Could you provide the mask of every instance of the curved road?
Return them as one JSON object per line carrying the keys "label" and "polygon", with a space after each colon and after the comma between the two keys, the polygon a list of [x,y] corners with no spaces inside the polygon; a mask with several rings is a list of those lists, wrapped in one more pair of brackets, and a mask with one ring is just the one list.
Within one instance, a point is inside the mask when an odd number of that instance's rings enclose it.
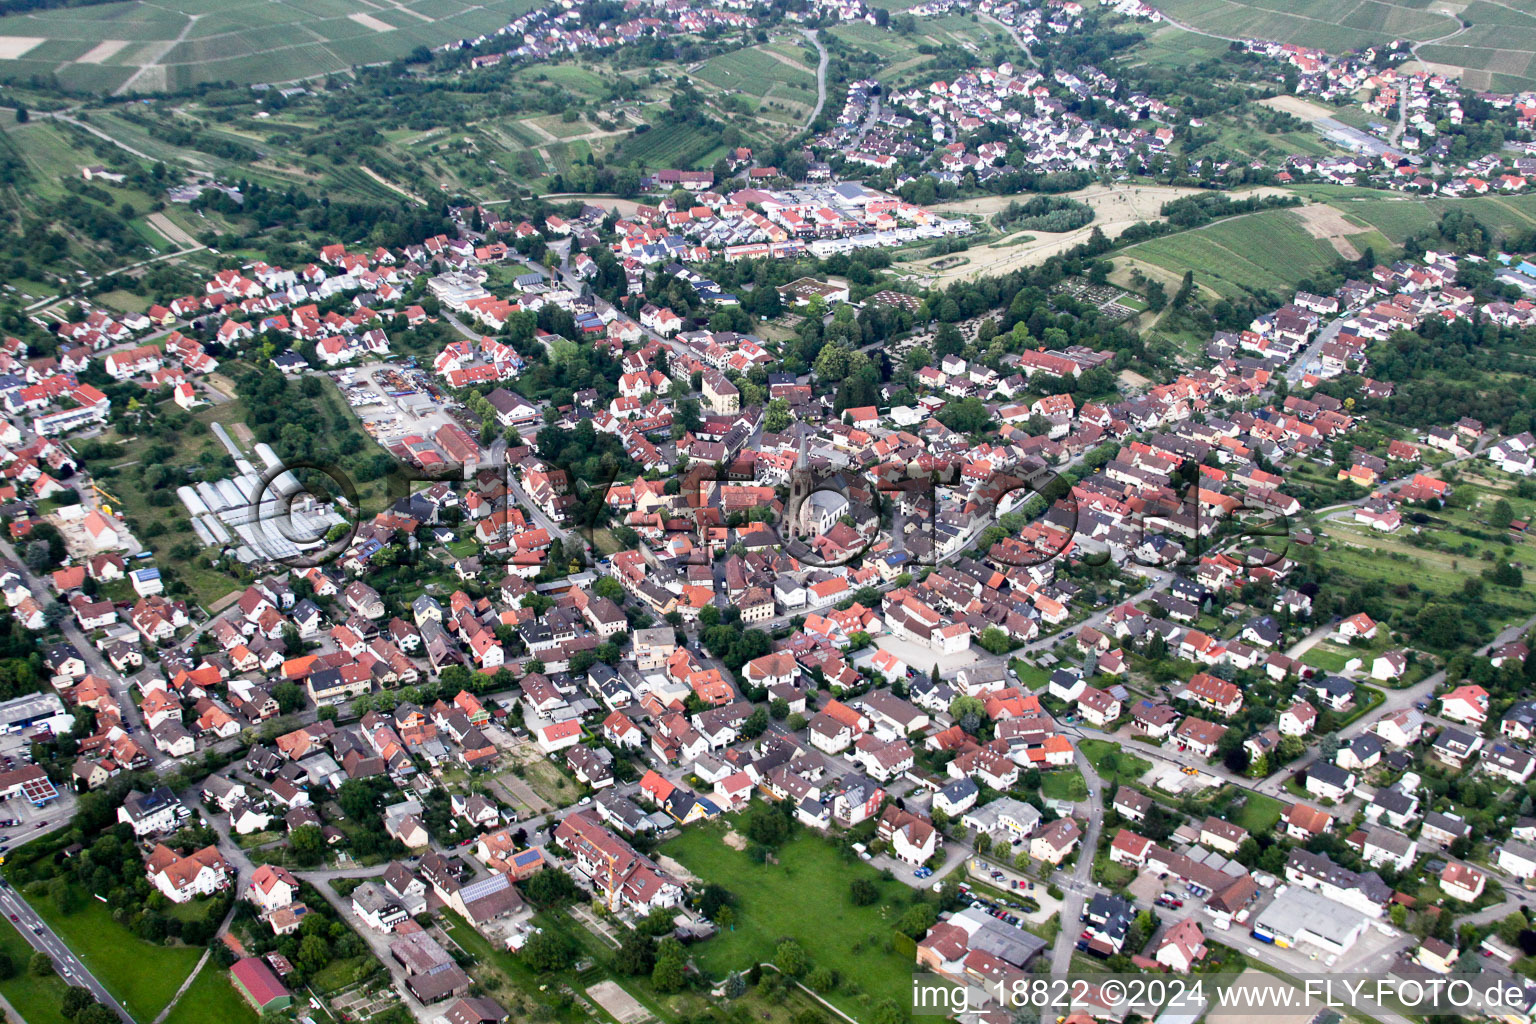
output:
{"label": "curved road", "polygon": [[1039,66],[1038,61],[1015,28],[1006,24],[989,14],[984,13],[979,16],[984,20],[1006,30],[1024,54],[1030,65],[1038,70]]}
{"label": "curved road", "polygon": [[818,31],[814,29],[801,30],[803,35],[815,46],[819,54],[819,61],[816,74],[818,95],[817,102],[807,121],[807,128],[813,125],[822,112],[825,102],[827,93],[826,86],[826,74],[829,62],[829,54],[819,37]]}

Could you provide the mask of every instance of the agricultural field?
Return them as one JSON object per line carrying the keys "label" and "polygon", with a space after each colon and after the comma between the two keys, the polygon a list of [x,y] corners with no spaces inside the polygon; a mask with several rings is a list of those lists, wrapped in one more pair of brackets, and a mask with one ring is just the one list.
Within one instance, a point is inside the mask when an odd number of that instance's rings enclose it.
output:
{"label": "agricultural field", "polygon": [[[956,15],[918,19],[915,30],[908,34],[883,29],[861,22],[834,26],[824,31],[852,47],[871,53],[882,62],[880,81],[894,88],[902,88],[930,80],[932,76],[924,70],[932,61],[933,47],[958,46],[980,58],[998,45],[1011,50],[1013,45],[1001,26],[989,20],[976,20]],[[928,54],[921,53],[919,47],[930,49]]]}
{"label": "agricultural field", "polygon": [[625,164],[637,161],[645,169],[703,167],[712,162],[719,138],[717,131],[690,124],[662,124],[626,138],[619,146],[618,159]]}
{"label": "agricultural field", "polygon": [[[1125,256],[1179,273],[1192,268],[1198,282],[1227,297],[1263,291],[1279,295],[1293,290],[1298,282],[1344,255],[1327,238],[1314,235],[1297,211],[1281,209],[1234,217],[1199,228],[1142,242],[1123,251]],[[1359,234],[1369,230],[1361,226]]]}
{"label": "agricultural field", "polygon": [[[1515,91],[1536,86],[1536,43],[1528,41],[1536,27],[1536,5],[1529,0],[1475,0],[1467,4],[1432,4],[1426,0],[1347,0],[1342,4],[1323,0],[1164,0],[1158,6],[1178,24],[1220,39],[1258,38],[1319,48],[1333,53],[1398,39],[1424,44],[1415,53],[1428,68],[1461,76],[1467,88]],[[1178,59],[1180,52],[1176,26],[1158,31],[1144,48],[1143,59],[1156,64]]]}
{"label": "agricultural field", "polygon": [[1462,81],[1469,89],[1525,90],[1536,84],[1536,5],[1528,2],[1500,3],[1476,0],[1460,11],[1459,18],[1467,27],[1448,39],[1419,48],[1418,55],[1426,64],[1437,67],[1466,68]]}
{"label": "agricultural field", "polygon": [[1137,25],[1145,39],[1125,55],[1125,63],[1131,67],[1143,64],[1155,68],[1186,69],[1193,63],[1221,57],[1229,48],[1226,40],[1187,31],[1165,22],[1159,25]]}
{"label": "agricultural field", "polygon": [[1349,219],[1376,229],[1394,244],[1400,243],[1408,236],[1428,230],[1447,212],[1458,208],[1470,213],[1496,234],[1505,236],[1536,230],[1536,196],[1486,196],[1461,199],[1405,199],[1385,198],[1378,193],[1375,197],[1364,199],[1334,199],[1329,202]]}
{"label": "agricultural field", "polygon": [[[1504,560],[1531,565],[1536,541],[1527,536],[1496,539],[1484,520],[1489,507],[1500,497],[1509,501],[1517,517],[1529,517],[1536,504],[1499,488],[1462,483],[1455,503],[1428,514],[1430,518],[1413,533],[1408,527],[1386,535],[1337,517],[1322,521],[1320,558],[1336,573],[1363,584],[1379,586],[1385,603],[1396,614],[1412,616],[1426,603],[1437,600],[1458,603],[1465,580]],[[1484,600],[1491,619],[1484,624],[1496,628],[1536,613],[1536,575],[1527,571],[1522,585],[1517,589],[1486,585]]]}
{"label": "agricultural field", "polygon": [[797,59],[759,48],[748,48],[720,55],[698,66],[692,73],[694,78],[715,86],[727,93],[752,98],[758,101],[757,114],[766,119],[802,124],[816,101],[815,66],[807,67]]}
{"label": "agricultural field", "polygon": [[1447,13],[1430,9],[1426,0],[1349,0],[1341,4],[1328,0],[1163,0],[1158,7],[1175,21],[1199,30],[1230,39],[1257,38],[1314,47],[1337,53],[1364,45],[1400,39],[1421,42],[1447,35],[1458,28],[1457,20]]}
{"label": "agricultural field", "polygon": [[382,62],[403,56],[418,46],[432,46],[493,31],[536,5],[534,0],[404,0],[383,4],[344,0],[295,0],[286,4],[233,5],[214,0],[190,0],[173,8],[125,1],[88,7],[61,8],[0,17],[0,79],[55,75],[64,88],[85,92],[128,93],[184,90],[206,82],[287,82],[346,70],[354,65]]}

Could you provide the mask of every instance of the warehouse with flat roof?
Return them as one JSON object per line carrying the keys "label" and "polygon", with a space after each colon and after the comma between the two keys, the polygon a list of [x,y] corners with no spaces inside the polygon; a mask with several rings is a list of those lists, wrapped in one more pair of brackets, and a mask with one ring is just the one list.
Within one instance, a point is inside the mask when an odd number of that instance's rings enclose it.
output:
{"label": "warehouse with flat roof", "polygon": [[1336,955],[1346,953],[1362,935],[1371,922],[1367,917],[1307,889],[1291,886],[1280,893],[1266,909],[1255,918],[1252,929],[1253,938],[1287,948],[1309,944]]}

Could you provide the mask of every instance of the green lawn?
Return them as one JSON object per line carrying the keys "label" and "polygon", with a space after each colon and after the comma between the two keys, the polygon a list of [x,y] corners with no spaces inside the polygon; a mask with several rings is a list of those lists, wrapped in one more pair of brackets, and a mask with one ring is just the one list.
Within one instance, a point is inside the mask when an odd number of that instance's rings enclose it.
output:
{"label": "green lawn", "polygon": [[259,1016],[250,1005],[236,990],[231,982],[227,971],[220,968],[210,960],[203,967],[196,978],[166,1018],[164,1024],[255,1024]]}
{"label": "green lawn", "polygon": [[68,916],[62,915],[50,899],[31,901],[34,908],[86,966],[130,1012],[151,1018],[167,1005],[183,981],[188,977],[201,955],[202,949],[185,946],[164,946],[144,941],[114,920],[109,909],[82,889],[79,893],[80,909]]}
{"label": "green lawn", "polygon": [[66,985],[63,979],[55,975],[44,978],[33,977],[27,970],[27,965],[34,951],[16,928],[8,921],[0,920],[0,950],[9,956],[17,972],[15,976],[0,983],[0,994],[24,1019],[27,1024],[68,1024],[59,1009]]}
{"label": "green lawn", "polygon": [[1247,830],[1252,834],[1269,833],[1280,818],[1286,806],[1282,802],[1258,793],[1249,793],[1242,806],[1232,815],[1232,822]]}
{"label": "green lawn", "polygon": [[1042,667],[1028,663],[1019,658],[1014,658],[1010,660],[1009,666],[1021,684],[1032,690],[1042,689],[1048,684],[1050,673]]}
{"label": "green lawn", "polygon": [[1302,663],[1326,672],[1337,673],[1343,671],[1348,661],[1352,659],[1365,657],[1364,653],[1348,653],[1324,642],[1321,642],[1308,649],[1301,657]]}
{"label": "green lawn", "polygon": [[1088,795],[1088,789],[1081,772],[1074,768],[1043,773],[1041,783],[1041,794],[1047,799],[1069,801],[1076,801],[1086,799]]}
{"label": "green lawn", "polygon": [[[1133,783],[1152,767],[1151,762],[1124,751],[1119,744],[1111,741],[1095,739],[1082,739],[1077,745],[1080,752],[1084,755],[1107,784]],[[1108,770],[1112,761],[1114,770]]]}
{"label": "green lawn", "polygon": [[[735,928],[692,948],[698,964],[710,977],[722,978],[732,969],[746,970],[754,962],[772,961],[778,943],[788,937],[801,942],[814,966],[825,966],[847,980],[836,992],[821,994],[848,1013],[859,1018],[871,1009],[848,987],[853,984],[877,1003],[889,997],[906,1006],[914,965],[888,948],[894,925],[915,893],[895,880],[882,880],[874,870],[859,862],[846,862],[835,848],[818,836],[803,833],[778,850],[776,864],[757,864],[745,852],[732,849],[722,841],[723,826],[692,827],[660,849],[702,880],[726,886],[737,898]],[[849,894],[849,881],[860,876],[871,878],[879,886],[881,899],[871,906],[854,907]]]}

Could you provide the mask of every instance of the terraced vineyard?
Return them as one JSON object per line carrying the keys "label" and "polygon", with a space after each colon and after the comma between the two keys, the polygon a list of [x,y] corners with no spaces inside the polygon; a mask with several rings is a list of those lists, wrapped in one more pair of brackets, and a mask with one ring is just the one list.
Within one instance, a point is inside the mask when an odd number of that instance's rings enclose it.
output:
{"label": "terraced vineyard", "polygon": [[206,82],[286,82],[402,57],[417,46],[431,46],[492,32],[536,5],[536,0],[398,0],[392,3],[364,3],[359,0],[296,0],[281,4],[237,4],[216,0],[186,0],[174,9],[126,0],[93,6],[51,9],[0,18],[0,80],[56,75],[61,85],[72,90],[100,92],[148,92],[185,89]]}

